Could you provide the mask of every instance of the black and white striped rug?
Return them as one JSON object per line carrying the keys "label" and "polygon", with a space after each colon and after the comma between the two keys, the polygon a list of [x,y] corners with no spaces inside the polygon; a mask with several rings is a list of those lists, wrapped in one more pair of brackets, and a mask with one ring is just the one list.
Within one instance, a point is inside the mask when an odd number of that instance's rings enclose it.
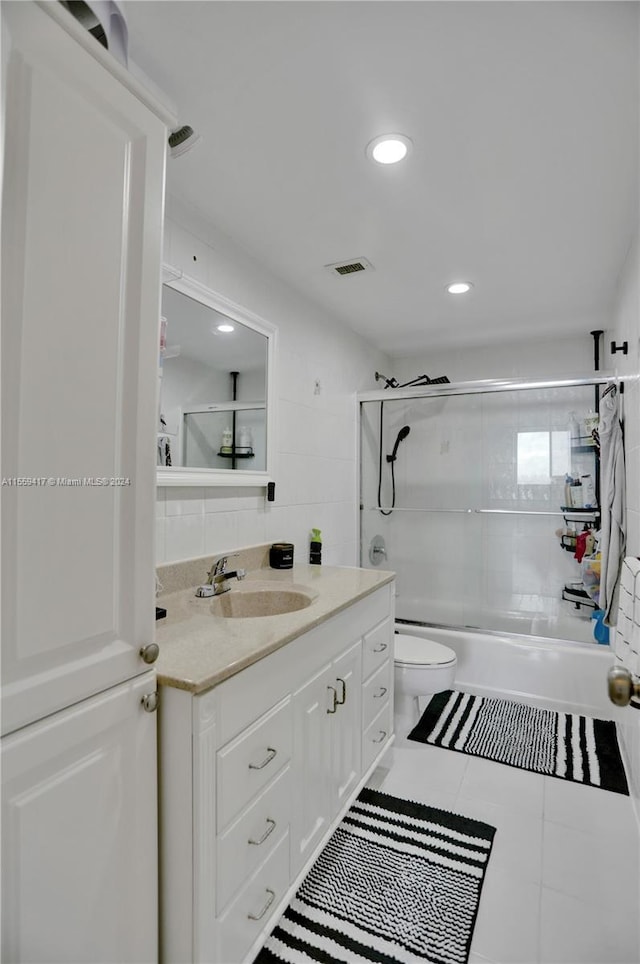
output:
{"label": "black and white striped rug", "polygon": [[618,744],[615,723],[573,714],[541,709],[506,699],[476,696],[462,692],[448,690],[433,697],[417,725],[409,735],[409,739],[480,757],[545,775],[582,783],[629,795],[628,785]]}
{"label": "black and white striped rug", "polygon": [[365,788],[347,813],[289,905],[256,960],[256,964],[279,961],[301,964],[308,962],[356,964],[360,962],[388,964],[466,964],[483,881],[496,829],[484,823]]}

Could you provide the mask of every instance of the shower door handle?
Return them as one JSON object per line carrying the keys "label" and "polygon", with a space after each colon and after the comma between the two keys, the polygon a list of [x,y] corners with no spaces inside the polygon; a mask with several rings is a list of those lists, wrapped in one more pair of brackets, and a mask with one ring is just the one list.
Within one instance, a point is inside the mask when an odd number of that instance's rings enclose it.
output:
{"label": "shower door handle", "polygon": [[607,676],[609,697],[612,702],[619,706],[626,706],[630,703],[631,699],[640,698],[640,680],[634,679],[629,671],[625,668],[621,666],[614,666],[609,669]]}

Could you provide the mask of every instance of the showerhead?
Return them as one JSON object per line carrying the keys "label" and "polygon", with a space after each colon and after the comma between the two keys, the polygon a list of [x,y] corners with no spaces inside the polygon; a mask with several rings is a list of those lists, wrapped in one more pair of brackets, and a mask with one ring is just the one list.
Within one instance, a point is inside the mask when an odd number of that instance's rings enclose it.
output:
{"label": "showerhead", "polygon": [[391,455],[386,455],[387,462],[394,462],[397,457],[397,450],[401,441],[403,441],[408,435],[410,431],[410,426],[404,426],[399,430]]}
{"label": "showerhead", "polygon": [[385,383],[384,388],[394,388],[399,387],[398,381],[393,377],[388,378],[381,373],[377,371],[375,373],[375,381],[383,380]]}
{"label": "showerhead", "polygon": [[197,135],[190,125],[185,125],[171,132],[168,139],[171,157],[178,157],[187,152],[199,143],[202,139],[201,135]]}

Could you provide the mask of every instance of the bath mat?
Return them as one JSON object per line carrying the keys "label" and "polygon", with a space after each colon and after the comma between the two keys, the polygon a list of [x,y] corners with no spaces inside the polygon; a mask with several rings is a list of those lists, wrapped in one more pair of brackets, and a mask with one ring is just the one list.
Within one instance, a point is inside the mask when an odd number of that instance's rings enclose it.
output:
{"label": "bath mat", "polygon": [[506,699],[476,696],[462,692],[448,690],[433,697],[417,725],[409,735],[409,739],[480,757],[545,775],[581,783],[628,795],[629,791],[617,739],[615,723],[572,714],[541,709]]}
{"label": "bath mat", "polygon": [[351,807],[295,895],[256,959],[256,964],[279,961],[301,964],[308,962],[361,962],[392,964],[464,964],[467,960],[484,877],[496,829],[484,823],[365,788]]}

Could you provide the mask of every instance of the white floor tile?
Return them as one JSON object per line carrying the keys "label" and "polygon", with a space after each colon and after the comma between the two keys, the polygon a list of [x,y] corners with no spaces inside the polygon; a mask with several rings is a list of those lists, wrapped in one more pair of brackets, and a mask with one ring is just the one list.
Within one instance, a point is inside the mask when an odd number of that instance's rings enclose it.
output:
{"label": "white floor tile", "polygon": [[456,812],[485,822],[497,828],[490,859],[491,868],[511,874],[516,879],[540,884],[542,877],[542,847],[543,825],[542,819],[473,798],[466,798],[460,794],[456,799],[455,806]]}
{"label": "white floor tile", "polygon": [[637,934],[637,920],[635,915],[631,917],[607,899],[606,892],[601,891],[601,899],[594,903],[585,902],[543,887],[541,903],[540,946],[540,961],[544,964],[637,964],[638,959]]}
{"label": "white floor tile", "polygon": [[377,788],[381,791],[451,812],[455,812],[455,804],[456,796],[455,792],[445,792],[434,787],[431,782],[429,774],[416,773],[415,767],[413,771],[403,760],[401,764],[396,762]]}
{"label": "white floor tile", "polygon": [[542,818],[543,810],[544,782],[540,775],[490,761],[470,757],[460,788],[460,795],[466,798],[474,798],[538,818]]}
{"label": "white floor tile", "polygon": [[393,768],[404,775],[410,780],[416,779],[420,781],[426,780],[429,786],[438,791],[455,794],[459,791],[469,758],[461,754],[411,741],[406,744],[394,744],[393,752],[394,758]]}
{"label": "white floor tile", "polygon": [[555,778],[545,777],[544,819],[553,822],[588,832],[603,833],[610,829],[614,832],[634,833],[635,821],[630,797],[624,795]]}
{"label": "white floor tile", "polygon": [[538,960],[539,911],[540,885],[516,880],[509,872],[495,870],[490,861],[481,896],[478,917],[472,943],[472,952],[501,964],[535,964]]}
{"label": "white floor tile", "polygon": [[604,906],[614,905],[627,911],[635,917],[638,912],[638,870],[635,858],[635,848],[629,847],[630,839],[621,834],[617,840],[606,834],[590,833],[545,821],[543,832],[543,882],[544,886],[582,900],[594,902],[601,898]]}

